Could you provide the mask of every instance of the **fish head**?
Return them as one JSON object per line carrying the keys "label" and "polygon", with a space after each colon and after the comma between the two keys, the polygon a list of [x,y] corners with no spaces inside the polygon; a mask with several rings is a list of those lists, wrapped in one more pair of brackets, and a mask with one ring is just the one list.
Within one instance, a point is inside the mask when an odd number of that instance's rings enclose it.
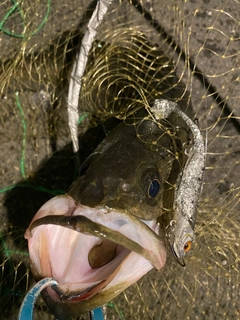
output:
{"label": "fish head", "polygon": [[182,266],[185,266],[184,258],[186,254],[191,250],[192,244],[195,239],[195,234],[194,229],[191,223],[186,217],[182,216],[178,216],[178,223],[176,223],[176,220],[171,220],[169,225],[167,229],[166,236],[169,242],[170,248],[173,255]]}
{"label": "fish head", "polygon": [[172,163],[175,157],[171,135],[167,134],[154,123],[146,120],[141,123],[136,130],[133,126],[122,124],[113,131],[95,151],[95,152],[86,159],[81,168],[79,178],[70,189],[68,193],[72,198],[83,205],[93,207],[100,206],[104,206],[124,211],[140,219],[147,220],[151,220],[156,218],[161,214],[162,200],[165,185],[172,167]]}

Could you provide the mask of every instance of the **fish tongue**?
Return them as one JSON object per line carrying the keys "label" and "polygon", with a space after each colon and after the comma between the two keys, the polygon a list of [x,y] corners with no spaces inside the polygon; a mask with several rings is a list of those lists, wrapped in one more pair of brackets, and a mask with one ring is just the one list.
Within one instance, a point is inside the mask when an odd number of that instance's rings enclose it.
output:
{"label": "fish tongue", "polygon": [[89,251],[88,258],[89,264],[93,269],[102,267],[111,261],[116,257],[116,251],[117,245],[111,241],[107,240],[104,239],[101,243],[95,246]]}

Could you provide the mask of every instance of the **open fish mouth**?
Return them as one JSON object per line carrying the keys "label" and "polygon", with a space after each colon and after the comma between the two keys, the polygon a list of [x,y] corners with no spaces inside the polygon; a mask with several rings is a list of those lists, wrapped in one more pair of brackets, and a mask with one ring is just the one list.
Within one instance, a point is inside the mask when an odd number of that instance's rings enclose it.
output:
{"label": "open fish mouth", "polygon": [[[49,300],[70,303],[81,302],[92,298],[97,295],[104,297],[101,301],[97,299],[95,305],[106,303],[140,278],[154,267],[159,270],[164,266],[166,259],[166,254],[164,242],[158,234],[159,226],[155,220],[149,221],[142,221],[129,214],[105,207],[92,208],[81,205],[68,195],[54,197],[43,205],[36,214],[26,232],[25,237],[28,241],[32,272],[37,280],[46,277],[52,277],[58,282],[58,286],[46,288]],[[88,303],[88,307],[84,307],[84,311],[90,310],[93,306]]]}

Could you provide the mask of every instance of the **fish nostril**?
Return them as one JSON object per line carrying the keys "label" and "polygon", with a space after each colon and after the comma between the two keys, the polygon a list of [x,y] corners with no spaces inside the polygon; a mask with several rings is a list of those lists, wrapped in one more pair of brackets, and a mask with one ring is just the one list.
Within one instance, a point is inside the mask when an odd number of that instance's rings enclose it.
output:
{"label": "fish nostril", "polygon": [[100,204],[101,202],[104,198],[104,189],[101,181],[99,180],[95,180],[87,185],[85,188],[81,188],[80,193],[81,203],[86,205],[93,206]]}
{"label": "fish nostril", "polygon": [[78,202],[79,202],[83,205],[86,205],[92,207],[100,204],[104,198],[104,187],[102,183],[102,180],[98,178],[91,181],[91,179],[85,179],[79,178],[73,185],[69,191],[68,194],[72,197]]}
{"label": "fish nostril", "polygon": [[122,190],[125,192],[130,192],[132,189],[130,184],[129,183],[125,183],[125,181],[121,186]]}

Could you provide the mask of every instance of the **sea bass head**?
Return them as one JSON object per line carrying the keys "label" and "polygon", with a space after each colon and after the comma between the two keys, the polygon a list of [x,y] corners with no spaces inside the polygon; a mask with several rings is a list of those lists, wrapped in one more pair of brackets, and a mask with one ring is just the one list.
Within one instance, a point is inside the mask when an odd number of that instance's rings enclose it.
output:
{"label": "sea bass head", "polygon": [[[28,240],[32,271],[36,280],[51,276],[58,282],[57,286],[44,289],[42,296],[57,319],[67,319],[102,305],[112,299],[154,267],[159,270],[164,266],[166,259],[166,251],[164,242],[156,219],[162,212],[164,194],[169,194],[169,190],[173,189],[168,180],[173,180],[173,176],[177,176],[181,168],[180,161],[181,142],[178,138],[178,134],[173,132],[175,126],[170,126],[168,121],[163,120],[157,123],[145,116],[138,119],[130,120],[117,126],[85,161],[81,168],[79,177],[64,196],[58,196],[50,200],[41,207],[34,217],[25,235]],[[178,171],[173,174],[173,168]]]}
{"label": "sea bass head", "polygon": [[146,120],[140,123],[137,128],[129,124],[121,124],[106,137],[93,154],[89,156],[83,164],[80,170],[80,176],[68,192],[71,197],[82,204],[90,207],[105,206],[126,212],[138,218],[146,220],[151,220],[159,216],[164,188],[164,183],[166,182],[172,167],[172,163],[175,158],[176,144],[169,133],[152,121]]}

